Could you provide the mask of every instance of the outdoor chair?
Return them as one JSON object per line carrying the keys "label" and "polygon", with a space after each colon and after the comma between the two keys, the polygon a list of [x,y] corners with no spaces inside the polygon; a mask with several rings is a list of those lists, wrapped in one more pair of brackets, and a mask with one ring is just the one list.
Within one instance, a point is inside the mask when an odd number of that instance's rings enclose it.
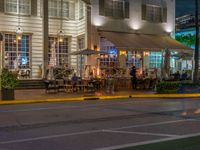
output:
{"label": "outdoor chair", "polygon": [[56,79],[56,80],[58,87],[58,91],[64,91],[65,89],[64,85],[65,87],[64,79]]}
{"label": "outdoor chair", "polygon": [[142,79],[137,79],[137,85],[136,89],[144,89],[144,80]]}
{"label": "outdoor chair", "polygon": [[146,79],[145,78],[143,82],[144,86],[143,84],[144,88],[145,89],[149,89],[150,87],[150,80],[151,79],[147,78]]}
{"label": "outdoor chair", "polygon": [[155,88],[157,81],[157,79],[151,79],[150,82],[149,88],[151,89]]}
{"label": "outdoor chair", "polygon": [[54,92],[52,93],[57,93],[58,91],[58,86],[56,80],[47,80],[45,81],[46,89],[46,93],[51,93],[52,90]]}
{"label": "outdoor chair", "polygon": [[72,81],[68,80],[65,80],[65,86],[64,84],[65,92],[73,92],[73,86]]}
{"label": "outdoor chair", "polygon": [[85,81],[81,80],[80,82],[79,80],[76,86],[77,90],[80,91],[86,91],[88,87],[87,83]]}

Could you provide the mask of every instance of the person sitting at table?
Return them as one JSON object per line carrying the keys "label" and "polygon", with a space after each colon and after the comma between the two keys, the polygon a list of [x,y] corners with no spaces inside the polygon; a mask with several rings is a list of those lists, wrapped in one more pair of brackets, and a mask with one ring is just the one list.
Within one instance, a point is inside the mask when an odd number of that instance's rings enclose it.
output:
{"label": "person sitting at table", "polygon": [[149,78],[150,78],[149,88],[154,88],[156,84],[157,80],[156,74],[153,70],[150,74]]}
{"label": "person sitting at table", "polygon": [[178,70],[174,75],[174,80],[176,80],[176,81],[180,80],[180,74]]}
{"label": "person sitting at table", "polygon": [[78,80],[78,76],[77,78],[76,73],[74,73],[71,79],[73,88],[73,92],[78,90],[76,88],[76,87]]}
{"label": "person sitting at table", "polygon": [[187,80],[187,78],[188,76],[186,71],[184,69],[183,72],[181,76],[181,80]]}

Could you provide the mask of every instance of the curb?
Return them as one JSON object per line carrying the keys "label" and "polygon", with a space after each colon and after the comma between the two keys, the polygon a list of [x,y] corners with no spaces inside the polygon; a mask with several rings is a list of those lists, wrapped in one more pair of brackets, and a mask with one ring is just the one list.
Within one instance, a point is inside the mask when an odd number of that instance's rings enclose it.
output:
{"label": "curb", "polygon": [[41,100],[6,100],[0,100],[0,105],[6,105],[23,104],[40,103],[60,102],[73,101],[81,101],[98,100],[106,100],[121,99],[138,98],[200,98],[200,93],[195,93],[197,94],[136,94],[122,95],[104,96],[99,96],[81,97],[77,97],[59,98],[52,98]]}

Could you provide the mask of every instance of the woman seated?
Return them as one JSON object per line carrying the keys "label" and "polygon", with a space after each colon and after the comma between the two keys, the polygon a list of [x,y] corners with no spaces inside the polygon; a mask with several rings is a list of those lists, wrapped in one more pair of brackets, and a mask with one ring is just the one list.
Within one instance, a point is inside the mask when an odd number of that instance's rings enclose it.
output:
{"label": "woman seated", "polygon": [[76,87],[78,80],[79,79],[76,75],[76,73],[74,73],[71,79],[73,88],[73,93],[75,89],[76,90],[77,90]]}

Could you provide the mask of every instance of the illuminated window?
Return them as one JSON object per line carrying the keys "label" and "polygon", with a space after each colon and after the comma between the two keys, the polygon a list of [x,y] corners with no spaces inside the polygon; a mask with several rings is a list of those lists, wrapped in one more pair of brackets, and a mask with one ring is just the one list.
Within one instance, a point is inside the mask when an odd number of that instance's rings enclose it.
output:
{"label": "illuminated window", "polygon": [[15,34],[5,34],[5,43],[4,62],[4,67],[5,67],[11,70],[13,69],[16,70],[23,68],[30,68],[30,48],[31,36],[29,35],[22,35],[22,39],[21,40],[17,40],[17,38]]}
{"label": "illuminated window", "polygon": [[67,56],[68,51],[68,47],[69,41],[68,41],[69,39],[65,37],[62,42],[59,42],[59,41],[57,37],[49,37],[49,65],[54,66],[63,66],[67,64],[68,64],[68,54]]}
{"label": "illuminated window", "polygon": [[127,0],[99,0],[99,14],[103,16],[105,16],[112,17],[117,19],[120,18],[118,19],[125,18],[129,18],[129,1]]}
{"label": "illuminated window", "polygon": [[31,13],[31,1],[29,0],[5,0],[5,12],[7,13],[16,14],[20,14],[18,13],[25,15],[30,15]]}
{"label": "illuminated window", "polygon": [[162,52],[150,52],[149,59],[149,67],[152,69],[156,68],[160,68],[161,67],[162,59]]}
{"label": "illuminated window", "polygon": [[[75,3],[71,1],[67,1],[63,0],[63,4],[61,4],[61,0],[49,0],[49,15],[50,17],[59,18],[63,18],[73,20],[75,19]],[[61,14],[61,10],[63,11]],[[62,10],[61,8],[62,6]]]}
{"label": "illuminated window", "polygon": [[128,51],[127,60],[126,61],[128,69],[129,68],[133,66],[133,65],[137,68],[141,68],[142,67],[142,63],[141,59],[142,53],[138,51]]}

